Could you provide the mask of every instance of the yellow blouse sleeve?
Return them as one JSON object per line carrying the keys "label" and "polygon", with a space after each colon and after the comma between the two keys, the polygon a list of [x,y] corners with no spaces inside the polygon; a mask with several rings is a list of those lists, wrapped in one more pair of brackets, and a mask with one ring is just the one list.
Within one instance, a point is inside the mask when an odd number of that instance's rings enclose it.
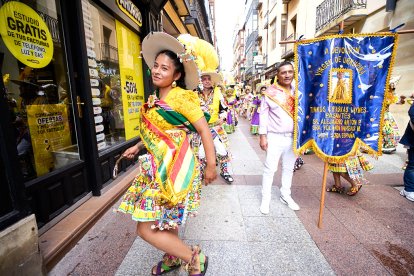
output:
{"label": "yellow blouse sleeve", "polygon": [[178,92],[174,93],[173,98],[171,98],[171,105],[173,109],[184,116],[191,123],[195,122],[204,116],[204,114],[201,109],[200,105],[200,101],[198,95],[194,92],[190,90],[178,89],[177,88]]}

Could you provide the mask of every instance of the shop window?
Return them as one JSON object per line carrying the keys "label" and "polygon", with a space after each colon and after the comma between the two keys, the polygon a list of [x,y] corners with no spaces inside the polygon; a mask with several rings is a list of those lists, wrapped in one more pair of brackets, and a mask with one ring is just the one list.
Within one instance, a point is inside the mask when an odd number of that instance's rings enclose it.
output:
{"label": "shop window", "polygon": [[138,35],[125,25],[91,1],[82,1],[82,5],[85,28],[85,37],[87,50],[91,91],[94,109],[96,135],[98,150],[103,150],[138,136],[138,117],[140,108],[144,100],[142,65],[142,60],[140,56],[140,39]]}
{"label": "shop window", "polygon": [[4,56],[4,61],[0,65],[11,116],[11,131],[16,138],[16,146],[20,169],[25,181],[41,176],[79,160],[78,146],[77,142],[72,105],[72,97],[70,84],[67,78],[67,72],[66,55],[61,26],[58,1],[52,0],[32,1],[28,0],[23,3],[15,1],[1,1],[0,6],[0,23],[1,29],[0,54]]}

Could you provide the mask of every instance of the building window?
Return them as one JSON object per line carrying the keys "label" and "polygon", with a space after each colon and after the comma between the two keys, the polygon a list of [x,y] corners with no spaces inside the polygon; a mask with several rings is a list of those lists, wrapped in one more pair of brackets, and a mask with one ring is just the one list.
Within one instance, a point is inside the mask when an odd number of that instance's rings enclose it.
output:
{"label": "building window", "polygon": [[92,99],[94,110],[96,135],[98,150],[103,150],[138,136],[139,132],[137,123],[140,108],[144,100],[142,62],[140,58],[140,38],[135,32],[91,1],[82,1],[83,12],[85,27],[85,37],[87,50]]}
{"label": "building window", "polygon": [[270,26],[271,34],[271,48],[272,50],[276,48],[276,18],[271,22]]}
{"label": "building window", "polygon": [[281,41],[286,40],[287,36],[287,14],[282,14],[281,21]]}

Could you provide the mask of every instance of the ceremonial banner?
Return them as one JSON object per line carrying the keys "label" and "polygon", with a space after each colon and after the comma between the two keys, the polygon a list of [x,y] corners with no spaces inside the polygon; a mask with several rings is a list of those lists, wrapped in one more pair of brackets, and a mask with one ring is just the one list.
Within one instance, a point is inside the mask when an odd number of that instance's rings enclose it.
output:
{"label": "ceremonial banner", "polygon": [[362,145],[369,153],[381,156],[383,115],[385,110],[384,101],[384,95],[387,91],[398,40],[397,34],[391,33],[383,33],[381,34],[360,34],[336,35],[301,41],[295,43],[295,68],[296,86],[294,148],[295,153],[303,153],[307,148],[312,148],[319,157],[327,162],[339,162],[351,155],[355,155],[357,149]]}

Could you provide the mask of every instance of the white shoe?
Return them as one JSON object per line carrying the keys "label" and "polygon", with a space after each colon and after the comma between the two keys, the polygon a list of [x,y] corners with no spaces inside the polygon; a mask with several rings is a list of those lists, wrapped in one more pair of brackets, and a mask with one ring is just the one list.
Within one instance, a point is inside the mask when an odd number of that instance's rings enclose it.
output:
{"label": "white shoe", "polygon": [[269,214],[270,201],[268,201],[262,200],[261,206],[260,207],[260,211],[261,213],[266,215]]}
{"label": "white shoe", "polygon": [[280,196],[280,201],[285,204],[291,209],[295,211],[301,210],[300,209],[300,208],[298,204],[293,200],[291,196]]}
{"label": "white shoe", "polygon": [[414,192],[408,192],[404,190],[406,189],[404,189],[400,191],[400,195],[401,195],[405,197],[409,200],[414,202]]}

